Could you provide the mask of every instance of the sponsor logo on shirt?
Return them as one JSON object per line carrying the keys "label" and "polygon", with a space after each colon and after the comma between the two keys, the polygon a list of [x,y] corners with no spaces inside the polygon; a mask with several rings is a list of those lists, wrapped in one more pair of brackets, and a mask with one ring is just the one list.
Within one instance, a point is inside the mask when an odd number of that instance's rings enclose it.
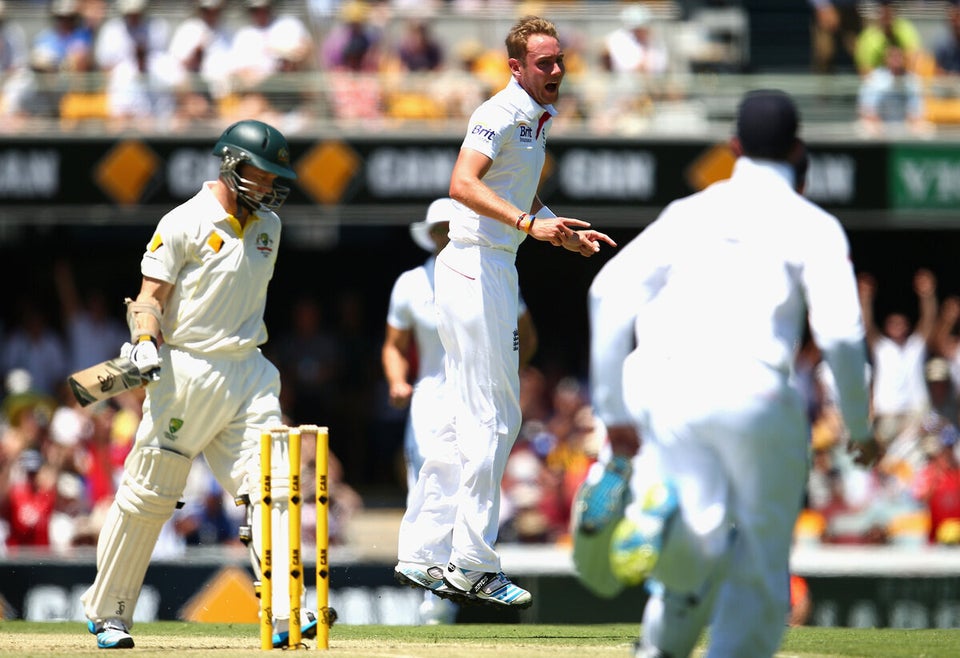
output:
{"label": "sponsor logo on shirt", "polygon": [[480,136],[485,138],[489,141],[493,140],[495,134],[494,130],[486,127],[481,124],[477,124],[472,127],[471,134]]}
{"label": "sponsor logo on shirt", "polygon": [[526,124],[520,124],[518,127],[519,134],[518,138],[520,143],[533,143],[535,139],[534,132],[532,127]]}

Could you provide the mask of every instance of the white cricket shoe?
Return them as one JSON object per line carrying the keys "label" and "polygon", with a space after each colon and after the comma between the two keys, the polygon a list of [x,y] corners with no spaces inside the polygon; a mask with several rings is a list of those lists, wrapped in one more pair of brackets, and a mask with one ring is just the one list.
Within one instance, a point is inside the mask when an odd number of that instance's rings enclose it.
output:
{"label": "white cricket shoe", "polygon": [[125,649],[134,647],[134,641],[123,621],[119,619],[108,619],[98,623],[89,620],[87,626],[89,632],[97,636],[97,647],[103,649]]}
{"label": "white cricket shoe", "polygon": [[532,596],[530,592],[516,585],[501,572],[497,573],[468,570],[456,566],[450,563],[442,575],[447,585],[461,592],[474,601],[498,606],[522,609],[528,608],[532,603]]}
{"label": "white cricket shoe", "polygon": [[447,599],[457,603],[467,603],[472,601],[467,594],[447,585],[443,577],[444,570],[442,566],[407,562],[399,562],[394,568],[394,578],[400,584],[415,588],[426,589],[442,599]]}

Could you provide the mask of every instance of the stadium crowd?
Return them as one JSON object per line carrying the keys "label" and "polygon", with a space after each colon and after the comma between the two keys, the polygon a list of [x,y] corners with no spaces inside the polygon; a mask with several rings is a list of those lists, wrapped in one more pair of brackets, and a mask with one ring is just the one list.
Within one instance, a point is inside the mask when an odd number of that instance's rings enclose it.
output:
{"label": "stadium crowd", "polygon": [[[238,118],[259,118],[292,134],[327,125],[397,126],[413,120],[458,126],[478,103],[505,84],[507,68],[500,43],[489,41],[496,20],[528,13],[561,12],[568,83],[555,131],[585,127],[596,133],[625,133],[697,127],[710,120],[709,91],[688,77],[692,73],[739,73],[753,70],[745,45],[751,28],[745,4],[734,0],[680,0],[545,2],[509,0],[448,0],[444,2],[409,2],[402,0],[178,0],[162,3],[139,0],[9,0],[0,4],[0,130],[13,133],[55,125],[64,130],[159,131],[220,128]],[[837,116],[866,137],[903,133],[929,137],[935,126],[960,123],[956,83],[960,65],[960,23],[956,3],[904,2],[851,3],[810,0],[808,13],[796,28],[814,42],[805,71],[831,75],[849,74],[856,86]],[[924,16],[921,26],[907,16],[918,11]],[[818,94],[812,94],[813,110],[824,105]]]}
{"label": "stadium crowd", "polygon": [[[881,288],[873,274],[860,273],[861,297],[870,337],[875,422],[886,452],[871,471],[855,465],[846,455],[844,430],[832,398],[831,378],[811,341],[797,362],[796,381],[808,398],[812,430],[806,508],[796,528],[797,542],[922,545],[927,543],[960,544],[960,347],[960,297],[938,297],[935,275],[920,269],[913,280],[918,308],[896,309],[874,322],[872,310]],[[60,307],[51,315],[39,304],[22,304],[15,322],[2,328],[0,365],[4,386],[0,424],[0,551],[39,546],[66,555],[79,546],[93,546],[141,415],[142,388],[84,408],[76,404],[65,384],[66,374],[114,356],[128,333],[120,317],[108,312],[102,292],[76,293],[69,263],[61,260],[52,270]],[[382,336],[372,332],[361,318],[379,314],[356,295],[345,294],[334,309],[304,295],[292,305],[289,326],[277,327],[265,351],[281,370],[284,407],[291,424],[329,417],[334,450],[330,474],[332,501],[331,542],[350,543],[350,518],[363,508],[367,491],[383,505],[383,491],[394,491],[393,502],[401,507],[405,483],[402,461],[403,414],[390,408],[378,358]],[[567,544],[572,496],[604,444],[605,432],[593,413],[583,373],[567,372],[537,356],[521,373],[522,430],[507,463],[503,486],[500,542]],[[183,497],[185,504],[164,529],[155,556],[176,556],[189,546],[234,543],[243,513],[220,489],[202,460],[196,462]],[[304,483],[309,486],[314,454],[304,450]],[[303,516],[308,538],[313,511],[307,503]]]}
{"label": "stadium crowd", "polygon": [[[60,0],[16,3],[0,1],[0,112],[5,130],[18,131],[34,119],[56,120],[65,129],[109,118],[111,127],[185,129],[193,123],[258,116],[294,132],[319,114],[341,119],[462,119],[505,80],[500,44],[442,40],[432,19],[449,10],[468,16],[493,4],[511,15],[532,8],[525,3],[454,0],[445,3],[225,0],[174,3],[187,18],[175,21],[144,0]],[[840,543],[960,543],[960,447],[957,410],[960,387],[960,299],[938,296],[935,276],[923,269],[914,280],[918,306],[872,321],[877,279],[861,274],[862,305],[870,324],[875,416],[885,444],[886,456],[869,472],[853,465],[842,450],[845,436],[832,400],[830,377],[811,342],[797,365],[797,382],[807,394],[813,430],[806,510],[797,526],[797,541]],[[0,432],[0,551],[39,546],[60,552],[94,544],[139,419],[142,390],[81,409],[63,385],[66,374],[115,356],[129,332],[96,289],[79,297],[68,262],[61,262],[51,272],[58,300],[57,313],[26,301],[0,333],[0,374],[3,384]],[[362,492],[372,485],[402,488],[402,415],[389,407],[378,358],[382,335],[369,331],[370,318],[383,314],[354,293],[345,293],[329,308],[307,295],[294,301],[288,324],[275,328],[265,351],[281,370],[284,406],[292,423],[330,419],[335,457],[331,464],[332,542],[348,542],[350,517],[364,506]],[[501,541],[566,543],[572,496],[604,442],[604,430],[592,413],[583,373],[567,372],[536,358],[521,374],[523,425],[504,477]],[[848,64],[871,90],[862,94],[860,120],[869,134],[882,134],[885,125],[913,126],[926,136],[932,123],[953,121],[956,100],[939,94],[933,82],[960,75],[960,9],[946,2],[942,41],[924,43],[887,2],[859,28],[867,45],[850,50]],[[672,51],[661,27],[690,18],[682,3],[617,3],[619,24],[597,43],[570,33],[565,60],[572,78],[597,71],[618,77],[625,91],[616,103],[601,95],[590,104],[572,92],[560,118],[591,116],[595,127],[622,130],[645,116],[651,104],[670,100],[672,89],[649,82],[706,57]],[[188,546],[235,542],[243,510],[228,500],[200,461],[184,493],[185,503],[167,526],[157,554],[174,555]],[[891,47],[905,70],[925,82],[903,86],[899,72],[873,78]],[[16,5],[29,5],[45,24],[31,32],[10,17],[29,14]],[[907,93],[920,88],[923,113],[917,122]],[[323,85],[293,83],[304,72],[325,74]],[[312,454],[304,451],[305,473],[312,467]],[[819,11],[832,3],[811,2]]]}

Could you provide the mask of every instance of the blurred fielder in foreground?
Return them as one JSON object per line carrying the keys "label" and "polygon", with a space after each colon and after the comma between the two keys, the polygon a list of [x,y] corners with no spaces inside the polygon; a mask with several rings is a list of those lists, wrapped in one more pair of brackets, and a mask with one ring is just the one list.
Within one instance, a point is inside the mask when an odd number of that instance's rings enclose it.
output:
{"label": "blurred fielder in foreground", "polygon": [[[449,241],[448,234],[450,221],[463,213],[450,198],[440,198],[431,203],[424,220],[410,225],[410,232],[416,244],[431,254],[423,264],[400,275],[393,286],[390,299],[382,356],[382,362],[389,389],[389,402],[396,408],[409,408],[405,433],[404,450],[407,471],[408,507],[419,505],[417,499],[412,496],[425,455],[434,448],[434,437],[447,416],[442,394],[444,378],[444,350],[438,334],[434,287],[436,257]],[[430,589],[424,591],[424,601],[420,608],[420,622],[426,624],[452,623],[458,608],[452,601],[435,596]],[[537,336],[531,315],[521,299],[518,322],[520,365],[527,363],[536,349]],[[415,383],[410,383],[411,374],[415,374]]]}
{"label": "blurred fielder in foreground", "polygon": [[[613,435],[626,435],[623,445],[640,443],[658,465],[658,481],[633,482],[632,503],[605,523],[585,531],[574,522],[575,558],[583,583],[610,595],[619,587],[647,582],[650,595],[637,656],[683,658],[690,655],[703,629],[710,624],[709,657],[774,656],[782,639],[789,604],[788,557],[806,480],[809,425],[802,397],[789,380],[806,321],[834,376],[841,410],[859,462],[872,462],[877,454],[869,423],[864,331],[847,239],[839,222],[797,193],[791,161],[802,147],[797,138],[799,115],[791,98],[779,91],[754,91],[741,100],[733,146],[738,158],[731,178],[669,205],[662,215],[602,268],[589,290],[592,395],[597,412]],[[589,500],[579,499],[580,516]]]}
{"label": "blurred fielder in foreground", "polygon": [[439,332],[446,356],[444,401],[447,417],[436,439],[438,448],[426,456],[413,497],[421,503],[408,508],[401,525],[397,578],[448,597],[467,599],[500,607],[529,608],[532,595],[502,574],[499,555],[494,546],[499,528],[500,487],[506,461],[520,428],[519,380],[518,277],[515,263],[517,248],[528,235],[588,257],[600,251],[600,241],[615,246],[611,239],[578,219],[558,218],[544,206],[537,193],[546,153],[546,138],[564,74],[564,58],[555,26],[542,18],[526,16],[510,29],[506,43],[511,79],[505,88],[482,104],[472,115],[451,177],[450,194],[465,211],[450,222],[450,241],[437,258],[435,282]]}
{"label": "blurred fielder in foreground", "polygon": [[[287,140],[276,130],[263,122],[248,120],[231,125],[221,136],[212,153],[220,159],[220,178],[203,184],[198,194],[161,218],[141,260],[142,285],[136,300],[128,300],[127,315],[132,340],[122,350],[149,380],[142,419],[115,498],[98,541],[96,580],[81,598],[99,648],[133,648],[130,632],[134,611],[158,533],[177,505],[194,459],[202,453],[222,487],[248,506],[248,518],[259,524],[259,429],[281,424],[279,373],[258,348],[268,339],[263,316],[280,240],[281,224],[276,212],[290,191],[281,181],[297,177],[291,168]],[[286,646],[289,619],[288,578],[274,579],[274,646]],[[273,473],[274,527],[286,528],[288,485],[286,472]],[[287,532],[278,532],[274,542],[274,573],[288,573]],[[304,610],[303,635],[315,637],[316,616]],[[253,569],[258,572],[257,544],[261,533],[252,531]],[[288,464],[285,454],[273,464]]]}

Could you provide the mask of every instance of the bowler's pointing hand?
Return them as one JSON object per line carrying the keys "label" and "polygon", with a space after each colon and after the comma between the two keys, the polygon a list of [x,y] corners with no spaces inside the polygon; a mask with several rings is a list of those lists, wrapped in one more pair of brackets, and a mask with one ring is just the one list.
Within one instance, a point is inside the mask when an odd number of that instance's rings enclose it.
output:
{"label": "bowler's pointing hand", "polygon": [[564,241],[562,246],[566,249],[571,251],[578,252],[585,257],[589,257],[600,251],[600,241],[604,242],[613,247],[618,246],[615,242],[605,234],[591,229],[579,231],[571,231],[571,233]]}

